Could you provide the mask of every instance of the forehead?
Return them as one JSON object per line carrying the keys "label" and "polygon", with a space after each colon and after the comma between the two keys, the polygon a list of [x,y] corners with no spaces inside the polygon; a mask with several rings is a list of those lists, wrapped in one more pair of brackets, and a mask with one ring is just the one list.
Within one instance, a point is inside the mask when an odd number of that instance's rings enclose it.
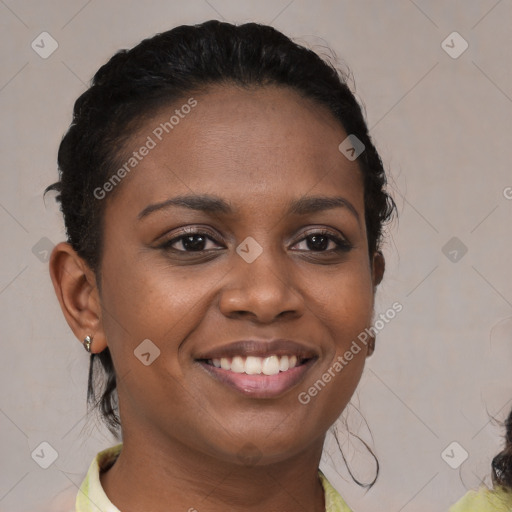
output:
{"label": "forehead", "polygon": [[[165,200],[171,195],[186,193],[213,193],[230,197],[234,201],[258,197],[263,201],[267,196],[275,201],[276,196],[301,196],[314,189],[315,193],[343,192],[362,198],[362,177],[357,161],[350,161],[339,151],[338,146],[348,135],[326,107],[312,100],[304,98],[290,88],[273,86],[244,88],[233,86],[216,86],[203,93],[191,95],[160,109],[156,115],[146,122],[129,141],[121,161],[125,163],[134,159],[133,152],[138,152],[136,165],[127,172],[118,192],[139,205],[149,201]],[[139,148],[152,147],[141,157]]]}

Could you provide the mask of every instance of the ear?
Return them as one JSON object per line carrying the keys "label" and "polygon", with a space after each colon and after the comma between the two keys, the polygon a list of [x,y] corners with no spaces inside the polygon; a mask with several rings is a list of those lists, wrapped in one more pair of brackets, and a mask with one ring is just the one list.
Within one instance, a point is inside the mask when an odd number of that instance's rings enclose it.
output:
{"label": "ear", "polygon": [[376,340],[375,336],[372,335],[369,340],[368,344],[368,348],[367,352],[366,357],[369,357],[374,353],[375,349],[375,344]]}
{"label": "ear", "polygon": [[381,251],[376,251],[373,256],[372,263],[372,273],[373,285],[375,289],[381,282],[383,278],[385,270],[385,260],[383,255]]}
{"label": "ear", "polygon": [[87,264],[76,252],[69,243],[62,242],[55,246],[50,257],[49,268],[52,282],[63,313],[69,326],[77,338],[83,343],[84,338],[88,335],[92,338],[91,352],[99,354],[107,345],[101,319],[101,309],[99,293],[94,273]]}

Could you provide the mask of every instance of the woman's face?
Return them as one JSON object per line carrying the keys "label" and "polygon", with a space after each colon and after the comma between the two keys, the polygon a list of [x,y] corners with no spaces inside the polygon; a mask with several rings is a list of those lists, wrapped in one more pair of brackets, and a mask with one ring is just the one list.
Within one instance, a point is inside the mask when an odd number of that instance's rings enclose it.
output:
{"label": "woman's face", "polygon": [[[226,461],[237,461],[251,450],[265,461],[283,460],[320,441],[348,402],[360,378],[367,350],[365,345],[340,372],[332,368],[371,321],[377,272],[373,271],[366,238],[362,175],[356,161],[349,161],[337,148],[347,135],[326,110],[286,88],[269,87],[249,90],[232,87],[217,87],[194,97],[197,104],[166,132],[161,127],[182,103],[171,106],[146,123],[130,141],[126,160],[137,150],[139,161],[106,201],[101,286],[102,325],[116,368],[123,431],[164,438]],[[316,383],[318,392],[307,401],[304,394]],[[138,149],[148,143],[149,136],[156,145],[146,152]]]}

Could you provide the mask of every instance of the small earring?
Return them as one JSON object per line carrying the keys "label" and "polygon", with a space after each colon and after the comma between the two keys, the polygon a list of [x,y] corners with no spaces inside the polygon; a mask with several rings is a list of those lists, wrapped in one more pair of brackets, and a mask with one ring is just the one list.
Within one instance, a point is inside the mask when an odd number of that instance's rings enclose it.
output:
{"label": "small earring", "polygon": [[93,340],[91,336],[88,335],[84,338],[83,345],[85,349],[88,353],[91,353],[91,345]]}

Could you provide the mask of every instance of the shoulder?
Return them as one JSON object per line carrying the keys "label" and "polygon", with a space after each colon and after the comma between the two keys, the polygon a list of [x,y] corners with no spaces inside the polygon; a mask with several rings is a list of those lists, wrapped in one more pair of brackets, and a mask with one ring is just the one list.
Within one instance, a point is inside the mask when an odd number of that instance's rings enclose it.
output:
{"label": "shoulder", "polygon": [[509,512],[512,508],[512,492],[501,488],[493,490],[483,487],[476,491],[469,491],[465,496],[449,509],[449,512]]}

